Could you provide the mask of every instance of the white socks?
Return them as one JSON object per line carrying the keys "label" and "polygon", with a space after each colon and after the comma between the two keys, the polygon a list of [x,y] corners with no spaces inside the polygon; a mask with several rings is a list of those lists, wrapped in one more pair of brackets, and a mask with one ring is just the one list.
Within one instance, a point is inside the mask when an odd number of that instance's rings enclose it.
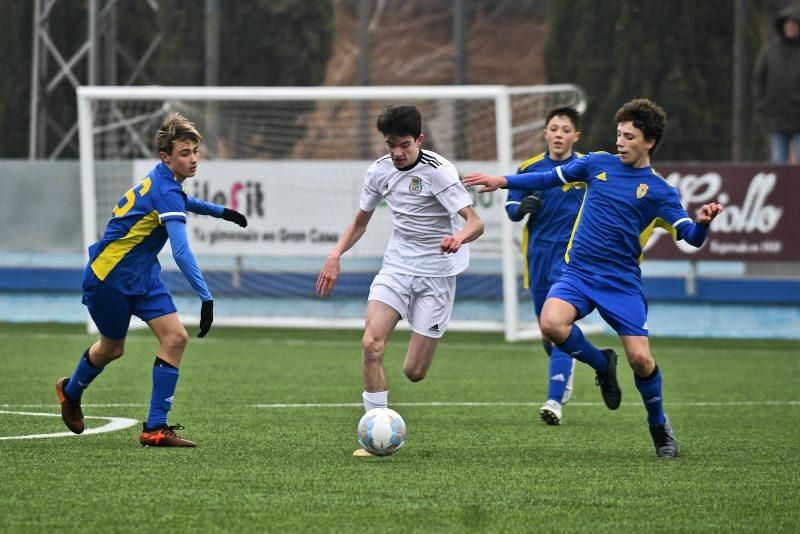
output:
{"label": "white socks", "polygon": [[368,411],[375,408],[388,408],[388,391],[374,392],[363,391],[362,395],[365,411]]}

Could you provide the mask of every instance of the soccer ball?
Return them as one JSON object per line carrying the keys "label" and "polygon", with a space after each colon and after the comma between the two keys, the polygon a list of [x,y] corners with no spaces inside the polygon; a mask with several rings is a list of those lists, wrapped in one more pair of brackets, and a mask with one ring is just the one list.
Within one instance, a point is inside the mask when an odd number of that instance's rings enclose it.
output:
{"label": "soccer ball", "polygon": [[366,413],[360,420],[358,426],[358,440],[363,448],[374,455],[381,456],[387,456],[393,454],[404,445],[406,436],[406,426],[402,417],[396,411],[386,408],[374,408]]}

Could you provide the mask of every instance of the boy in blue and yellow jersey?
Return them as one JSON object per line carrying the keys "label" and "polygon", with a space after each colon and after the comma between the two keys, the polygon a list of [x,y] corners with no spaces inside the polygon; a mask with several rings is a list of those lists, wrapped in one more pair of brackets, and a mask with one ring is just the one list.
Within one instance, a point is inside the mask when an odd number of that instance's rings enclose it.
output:
{"label": "boy in blue and yellow jersey", "polygon": [[178,378],[178,369],[189,337],[179,318],[170,293],[159,278],[160,268],[157,256],[169,238],[174,260],[201,300],[200,338],[206,335],[213,321],[213,300],[189,246],[185,225],[187,211],[222,218],[246,228],[247,219],[238,212],[188,196],[183,191],[182,182],[196,174],[202,137],[191,122],[177,113],[167,117],[156,135],[156,145],[161,161],[141,182],[129,190],[112,209],[113,214],[100,241],[89,247],[89,260],[83,276],[83,300],[100,333],[100,339],[85,351],[72,375],[58,380],[56,386],[64,423],[73,433],[81,434],[84,429],[81,401],[82,393],[110,362],[122,356],[130,319],[133,314],[146,322],[160,342],[152,374],[153,382],[149,414],[140,436],[141,445],[194,447],[196,443],[179,437],[174,431],[182,427],[167,425],[167,416],[172,404]]}
{"label": "boy in blue and yellow jersey", "polygon": [[[574,222],[584,197],[585,188],[578,185],[572,187],[554,188],[538,191],[523,189],[509,189],[505,209],[511,221],[519,221],[529,214],[523,233],[522,248],[525,265],[523,276],[525,287],[530,289],[535,315],[538,319],[550,288],[561,276],[564,265],[564,255]],[[576,159],[580,155],[573,151],[573,146],[580,138],[579,124],[580,116],[575,107],[567,106],[550,110],[545,118],[544,136],[548,150],[520,164],[518,174],[533,172],[545,172]],[[562,407],[571,397],[574,366],[575,360],[563,352],[548,339],[543,338],[542,343],[550,359],[549,372],[548,398],[538,413],[544,422],[551,425],[559,425],[562,417]]]}
{"label": "boy in blue and yellow jersey", "polygon": [[707,236],[709,223],[724,209],[717,203],[705,204],[699,209],[694,223],[681,204],[677,191],[650,168],[650,155],[661,139],[666,125],[666,115],[660,107],[647,99],[635,99],[620,108],[615,117],[617,124],[617,155],[601,152],[589,154],[548,172],[503,176],[495,176],[477,173],[464,176],[466,186],[482,185],[481,193],[501,188],[538,190],[578,182],[587,183],[587,193],[567,248],[565,273],[550,290],[540,318],[543,333],[564,352],[594,368],[604,401],[609,409],[617,409],[622,398],[616,375],[616,354],[610,349],[600,350],[589,343],[574,322],[596,308],[604,319],[619,335],[647,412],[647,419],[658,457],[671,458],[678,455],[678,443],[663,409],[662,377],[650,351],[647,322],[647,305],[643,291],[639,264],[642,257],[642,247],[655,226],[671,229],[676,238],[699,248]]}

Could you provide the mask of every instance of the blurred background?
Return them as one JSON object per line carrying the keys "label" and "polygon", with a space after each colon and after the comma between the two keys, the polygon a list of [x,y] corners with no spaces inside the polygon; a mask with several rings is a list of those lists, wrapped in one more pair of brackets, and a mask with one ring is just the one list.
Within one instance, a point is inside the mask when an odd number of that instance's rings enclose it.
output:
{"label": "blurred background", "polygon": [[[520,86],[572,84],[581,89],[585,106],[579,151],[614,150],[613,114],[620,105],[634,97],[652,98],[668,111],[669,128],[655,156],[655,167],[686,196],[699,180],[732,207],[720,228],[729,238],[694,258],[673,247],[654,247],[644,270],[654,334],[672,335],[800,338],[800,254],[794,205],[800,200],[800,174],[796,159],[770,163],[768,128],[755,103],[754,72],[761,51],[776,39],[775,22],[781,11],[798,5],[786,0],[477,0],[0,0],[0,81],[0,225],[0,321],[86,321],[80,302],[80,275],[83,259],[76,87],[81,86],[290,86],[497,85]],[[353,143],[335,143],[338,131],[350,127],[354,116],[330,113],[321,128],[280,144],[254,140],[244,159],[297,159],[305,146],[333,146],[321,158],[368,162],[381,154],[382,140],[371,131],[374,113],[369,113],[368,135]],[[473,133],[447,145],[431,135],[432,148],[455,161],[485,160],[480,132],[485,126],[474,112],[464,114],[463,128]],[[490,282],[479,311],[462,311],[484,317],[502,315],[498,259],[476,263],[473,278],[459,288]],[[294,295],[268,293],[250,307],[295,303],[322,261],[280,264],[279,272],[309,271]],[[215,120],[203,124],[209,159],[230,157],[244,143],[228,144],[214,135]],[[200,256],[200,265],[213,281],[218,268],[220,289],[239,259]],[[330,312],[358,317],[363,311],[364,281],[354,281],[351,310]],[[177,278],[172,289],[194,311],[196,304]],[[283,112],[286,125],[310,110],[299,106]],[[527,321],[532,311],[525,292],[520,292],[520,316]],[[517,161],[544,149],[538,138],[523,155]],[[379,260],[372,258],[359,268],[368,275]],[[248,315],[247,306],[231,315]],[[292,315],[306,312],[290,305]]]}

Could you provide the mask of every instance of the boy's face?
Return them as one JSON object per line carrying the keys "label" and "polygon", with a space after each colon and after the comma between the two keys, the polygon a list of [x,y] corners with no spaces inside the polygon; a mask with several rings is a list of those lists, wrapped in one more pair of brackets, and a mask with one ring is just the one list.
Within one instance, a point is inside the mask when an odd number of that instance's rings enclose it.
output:
{"label": "boy's face", "polygon": [[623,163],[635,166],[646,166],[649,162],[649,151],[654,145],[654,140],[646,140],[642,131],[634,126],[632,121],[618,123],[616,142],[617,149]]}
{"label": "boy's face", "polygon": [[394,165],[398,169],[406,167],[412,164],[417,160],[423,139],[425,135],[421,134],[416,139],[410,135],[405,136],[385,135],[384,137],[388,153],[391,157]]}
{"label": "boy's face", "polygon": [[172,151],[168,154],[165,152],[160,152],[161,159],[167,165],[180,181],[195,175],[199,159],[199,144],[193,141],[185,140],[173,142]]}
{"label": "boy's face", "polygon": [[800,23],[792,18],[788,18],[784,20],[783,27],[784,36],[789,40],[797,40],[800,36]]}
{"label": "boy's face", "polygon": [[562,160],[571,155],[573,146],[580,139],[580,133],[575,128],[571,120],[565,116],[553,116],[546,125],[544,131],[544,137],[548,145],[549,155],[551,159],[558,160]]}

